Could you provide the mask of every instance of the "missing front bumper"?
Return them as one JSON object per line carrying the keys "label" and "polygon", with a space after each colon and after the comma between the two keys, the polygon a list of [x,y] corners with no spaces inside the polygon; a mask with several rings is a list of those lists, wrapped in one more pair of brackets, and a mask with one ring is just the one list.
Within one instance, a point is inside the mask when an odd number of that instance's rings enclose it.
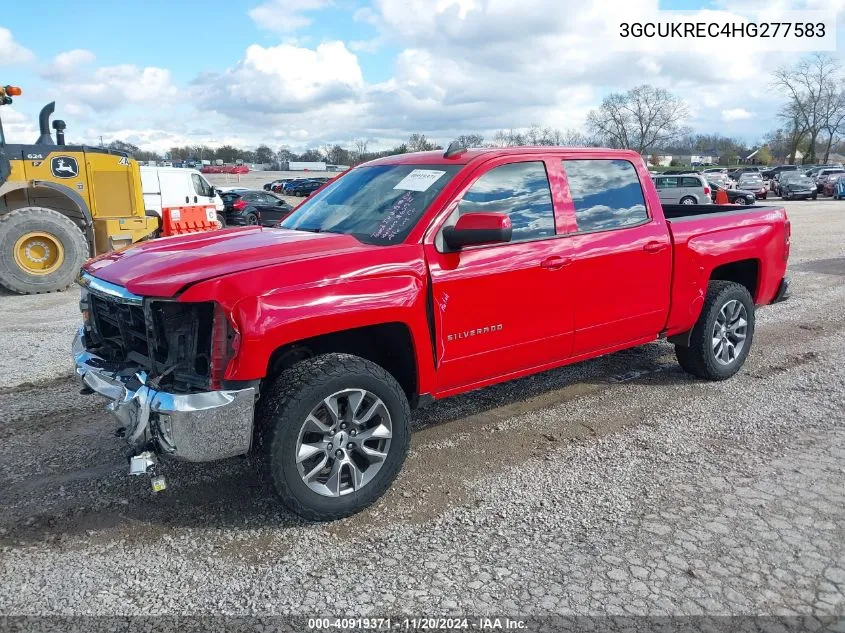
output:
{"label": "missing front bumper", "polygon": [[[254,387],[238,390],[211,391],[187,394],[174,394],[155,390],[146,384],[146,376],[142,371],[130,379],[105,369],[105,361],[85,349],[81,327],[73,341],[73,353],[77,375],[86,387],[111,401],[107,407],[126,429],[126,437],[132,447],[141,450],[153,441],[160,452],[178,459],[195,462],[212,461],[248,453],[252,441],[254,408],[256,392]],[[129,387],[129,383],[140,384],[135,390]]]}

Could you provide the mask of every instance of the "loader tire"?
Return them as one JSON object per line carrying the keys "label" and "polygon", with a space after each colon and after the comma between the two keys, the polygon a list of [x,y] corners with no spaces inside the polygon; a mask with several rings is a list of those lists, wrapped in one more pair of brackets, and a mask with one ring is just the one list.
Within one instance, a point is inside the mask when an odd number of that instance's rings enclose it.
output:
{"label": "loader tire", "polygon": [[89,247],[83,232],[71,219],[57,211],[42,207],[25,207],[10,212],[0,217],[0,285],[14,292],[22,294],[36,294],[64,290],[74,282],[81,267],[89,256]]}

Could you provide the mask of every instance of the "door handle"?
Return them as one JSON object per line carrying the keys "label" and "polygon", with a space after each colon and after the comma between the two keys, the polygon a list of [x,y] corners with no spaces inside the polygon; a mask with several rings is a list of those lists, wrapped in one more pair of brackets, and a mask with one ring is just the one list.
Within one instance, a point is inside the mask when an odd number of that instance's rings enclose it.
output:
{"label": "door handle", "polygon": [[197,203],[198,199],[197,196],[194,196],[194,203]]}
{"label": "door handle", "polygon": [[643,247],[643,250],[648,253],[656,253],[660,252],[668,246],[665,243],[654,241],[646,243]]}
{"label": "door handle", "polygon": [[189,196],[186,196],[186,203],[189,203]]}
{"label": "door handle", "polygon": [[561,268],[567,265],[572,261],[570,257],[551,256],[542,261],[540,265],[542,268],[550,270],[556,270]]}

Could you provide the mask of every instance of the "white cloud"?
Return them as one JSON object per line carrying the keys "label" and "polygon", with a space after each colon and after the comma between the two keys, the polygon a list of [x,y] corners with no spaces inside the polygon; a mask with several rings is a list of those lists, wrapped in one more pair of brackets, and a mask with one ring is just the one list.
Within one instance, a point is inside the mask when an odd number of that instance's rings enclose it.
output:
{"label": "white cloud", "polygon": [[742,108],[734,108],[721,111],[722,119],[727,122],[743,120],[749,119],[753,117],[752,113]]}
{"label": "white cloud", "polygon": [[367,40],[354,40],[349,42],[348,46],[351,51],[361,53],[373,53],[383,46],[383,38],[379,37],[377,37]]}
{"label": "white cloud", "polygon": [[221,75],[209,75],[195,81],[195,90],[202,107],[240,116],[245,112],[272,114],[301,112],[310,108],[320,108],[325,104],[342,102],[353,98],[362,91],[364,84],[362,73],[356,56],[348,50],[342,41],[323,42],[313,50],[289,44],[267,47],[252,45],[247,49],[243,60]]}
{"label": "white cloud", "polygon": [[0,27],[0,66],[27,63],[34,59],[34,54],[28,49],[22,46],[15,41],[10,30]]}
{"label": "white cloud", "polygon": [[249,15],[259,28],[282,32],[290,32],[307,26],[312,23],[312,19],[302,14],[307,12],[320,10],[326,8],[332,4],[332,0],[268,0],[268,1],[250,10]]}
{"label": "white cloud", "polygon": [[12,106],[3,106],[2,116],[3,126],[5,137],[7,143],[33,143],[38,138],[39,134],[38,127],[35,119],[31,118],[23,113],[18,111]]}
{"label": "white cloud", "polygon": [[72,95],[75,108],[88,108],[95,112],[116,111],[131,104],[161,104],[173,101],[179,92],[174,84],[169,70],[157,67],[140,68],[132,65],[102,66],[91,71],[80,67],[94,58],[90,51],[77,50],[57,55],[50,67],[41,75],[54,82],[51,90],[58,94]]}
{"label": "white cloud", "polygon": [[74,49],[57,54],[50,63],[42,71],[42,76],[46,78],[55,79],[61,79],[77,72],[80,66],[93,62],[96,58],[95,54],[89,50],[85,49]]}

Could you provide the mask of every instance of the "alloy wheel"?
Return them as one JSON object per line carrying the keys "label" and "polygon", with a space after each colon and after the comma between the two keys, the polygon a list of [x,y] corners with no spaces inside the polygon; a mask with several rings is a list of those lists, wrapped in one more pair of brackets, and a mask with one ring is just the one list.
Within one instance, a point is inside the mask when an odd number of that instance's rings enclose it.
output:
{"label": "alloy wheel", "polygon": [[390,414],[383,401],[370,391],[359,389],[345,389],[327,397],[313,408],[301,426],[296,445],[296,465],[303,482],[313,491],[323,496],[336,497],[358,491],[370,483],[382,467],[388,455],[392,436],[392,422]]}
{"label": "alloy wheel", "polygon": [[744,304],[737,300],[730,300],[724,304],[717,315],[712,332],[712,351],[717,362],[722,365],[729,365],[737,360],[744,348],[747,336],[748,315]]}

